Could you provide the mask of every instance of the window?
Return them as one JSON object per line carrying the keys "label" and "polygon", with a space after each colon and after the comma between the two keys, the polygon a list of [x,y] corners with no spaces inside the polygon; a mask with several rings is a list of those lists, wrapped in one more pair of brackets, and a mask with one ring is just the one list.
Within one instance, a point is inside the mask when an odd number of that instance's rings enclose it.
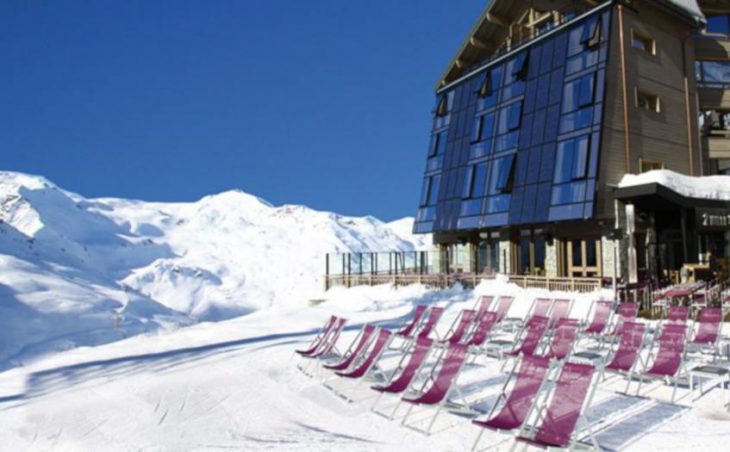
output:
{"label": "window", "polygon": [[586,177],[587,166],[589,154],[589,135],[585,135],[577,138],[571,139],[558,143],[558,147],[556,156],[554,182],[558,183],[581,179]]}
{"label": "window", "polygon": [[437,155],[444,154],[446,149],[447,137],[447,131],[445,130],[433,135],[432,134],[431,142],[429,150],[429,158]]}
{"label": "window", "polygon": [[502,108],[500,112],[498,129],[497,133],[501,134],[521,128],[520,127],[523,102],[519,101]]}
{"label": "window", "polygon": [[465,179],[464,189],[462,195],[463,198],[480,198],[484,196],[485,192],[485,186],[487,170],[487,163],[482,163],[480,164],[471,166],[467,171],[467,176]]}
{"label": "window", "polygon": [[660,162],[648,160],[641,158],[640,157],[639,162],[640,173],[642,173],[653,170],[663,169],[664,165]]}
{"label": "window", "polygon": [[591,73],[571,81],[566,84],[563,93],[563,101],[562,112],[565,113],[571,112],[583,107],[593,104],[594,98],[594,74]]}
{"label": "window", "polygon": [[656,55],[656,50],[655,41],[650,37],[634,30],[632,30],[632,46],[637,49],[652,55]]}
{"label": "window", "polygon": [[471,141],[472,143],[482,141],[492,136],[492,134],[494,123],[494,114],[488,114],[475,117],[472,128]]}
{"label": "window", "polygon": [[426,206],[430,205],[435,204],[436,198],[438,194],[440,179],[440,175],[434,175],[432,176],[427,176],[424,180],[422,191],[421,202],[421,206]]}
{"label": "window", "polygon": [[437,107],[436,112],[436,116],[438,117],[442,117],[447,116],[449,112],[448,110],[449,104],[447,95],[442,95]]}
{"label": "window", "polygon": [[586,41],[585,45],[591,49],[596,47],[600,44],[602,37],[602,22],[599,17],[596,21],[592,35],[589,40]]}
{"label": "window", "polygon": [[493,92],[492,74],[489,70],[486,74],[478,92],[481,98],[485,98],[491,96]]}
{"label": "window", "polygon": [[587,21],[584,25],[582,32],[581,39],[581,44],[588,48],[593,48],[600,44],[601,38],[601,22],[600,16]]}
{"label": "window", "polygon": [[519,54],[515,59],[513,67],[512,74],[516,80],[522,81],[526,80],[529,72],[529,63],[528,52],[526,51]]}
{"label": "window", "polygon": [[641,91],[636,90],[636,106],[639,108],[648,110],[656,112],[660,112],[660,101],[658,96]]}
{"label": "window", "polygon": [[511,193],[514,177],[514,154],[503,158],[492,160],[492,169],[489,184],[489,194],[491,195],[507,193]]}

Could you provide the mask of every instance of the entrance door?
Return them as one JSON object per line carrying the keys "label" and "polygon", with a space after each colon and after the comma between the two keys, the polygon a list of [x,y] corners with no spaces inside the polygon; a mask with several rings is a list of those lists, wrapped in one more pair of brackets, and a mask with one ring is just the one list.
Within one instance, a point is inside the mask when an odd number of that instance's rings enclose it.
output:
{"label": "entrance door", "polygon": [[601,240],[571,240],[564,243],[564,257],[563,261],[565,269],[565,276],[574,277],[597,277],[602,275],[602,270],[601,263],[602,259],[601,248]]}

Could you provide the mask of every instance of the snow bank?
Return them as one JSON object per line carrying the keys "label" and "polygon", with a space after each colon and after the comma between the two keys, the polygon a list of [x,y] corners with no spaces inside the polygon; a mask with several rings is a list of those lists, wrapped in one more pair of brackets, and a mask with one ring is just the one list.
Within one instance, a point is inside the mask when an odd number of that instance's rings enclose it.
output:
{"label": "snow bank", "polygon": [[654,170],[639,174],[626,174],[618,184],[620,188],[655,183],[662,185],[686,197],[702,199],[712,199],[730,201],[730,176],[720,175],[696,177],[681,174],[668,170]]}

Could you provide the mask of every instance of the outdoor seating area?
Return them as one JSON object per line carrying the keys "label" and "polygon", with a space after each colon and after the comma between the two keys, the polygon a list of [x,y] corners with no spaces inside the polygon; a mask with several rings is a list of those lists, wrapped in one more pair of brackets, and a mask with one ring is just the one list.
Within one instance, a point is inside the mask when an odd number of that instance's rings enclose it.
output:
{"label": "outdoor seating area", "polygon": [[[332,315],[306,349],[296,351],[300,358],[299,368],[350,403],[355,402],[405,427],[429,435],[442,431],[435,427],[445,411],[451,414],[447,428],[463,422],[473,426],[475,451],[494,447],[510,441],[515,448],[602,448],[598,435],[623,416],[631,416],[632,409],[587,416],[599,391],[604,400],[612,395],[624,397],[639,408],[652,401],[683,409],[710,393],[721,392],[724,401],[730,400],[730,361],[722,353],[722,345],[728,343],[722,332],[723,307],[701,306],[693,317],[690,305],[669,305],[662,321],[638,318],[640,304],[595,298],[584,319],[573,315],[574,301],[566,298],[534,297],[528,309],[515,310],[515,297],[503,293],[481,296],[462,307],[419,304],[397,325],[364,324],[350,341],[340,337],[347,320]],[[510,316],[514,310],[523,314]],[[495,433],[485,438],[486,431]],[[723,406],[730,412],[730,403]]]}

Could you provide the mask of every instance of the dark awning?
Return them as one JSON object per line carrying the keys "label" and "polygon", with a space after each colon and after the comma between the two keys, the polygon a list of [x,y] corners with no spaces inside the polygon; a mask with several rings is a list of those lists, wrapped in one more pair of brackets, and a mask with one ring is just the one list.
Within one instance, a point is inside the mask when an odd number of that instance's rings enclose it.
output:
{"label": "dark awning", "polygon": [[625,202],[630,202],[638,207],[647,210],[673,210],[678,207],[691,208],[730,208],[730,201],[713,199],[697,198],[688,197],[680,194],[665,186],[655,182],[645,184],[622,187],[616,189],[614,193],[615,198]]}

